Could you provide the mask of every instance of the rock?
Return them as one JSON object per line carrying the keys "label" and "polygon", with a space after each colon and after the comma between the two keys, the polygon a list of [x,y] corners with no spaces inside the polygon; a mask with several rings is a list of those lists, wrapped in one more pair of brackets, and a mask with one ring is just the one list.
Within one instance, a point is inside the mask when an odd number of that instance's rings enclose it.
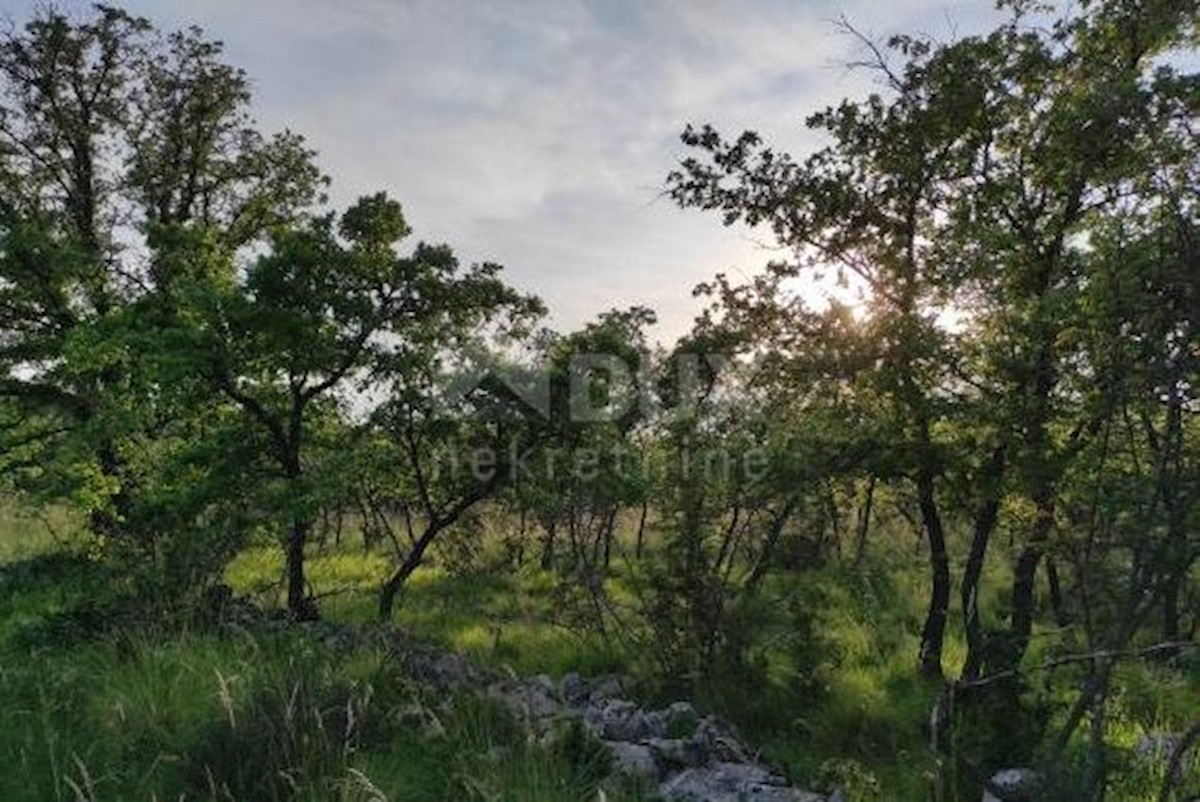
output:
{"label": "rock", "polygon": [[590,686],[576,673],[569,673],[563,677],[561,684],[561,698],[568,704],[575,706],[581,706],[586,702],[591,691]]}
{"label": "rock", "polygon": [[693,768],[702,766],[708,762],[708,753],[703,744],[691,738],[680,739],[652,738],[645,743],[663,765],[674,768]]}
{"label": "rock", "polygon": [[627,730],[625,740],[640,741],[648,739],[665,737],[667,733],[667,723],[665,714],[659,711],[644,712],[638,709],[630,718],[627,723]]}
{"label": "rock", "polygon": [[788,787],[770,786],[751,787],[742,797],[747,802],[827,802],[826,797],[820,794]]}
{"label": "rock", "polygon": [[267,615],[258,604],[249,598],[234,594],[231,588],[223,583],[218,583],[204,590],[203,599],[210,612],[214,615],[218,626],[226,628],[243,628],[247,629],[262,625],[267,620]]}
{"label": "rock", "polygon": [[[609,675],[590,682],[573,673],[557,682],[545,674],[522,680],[476,665],[465,657],[416,642],[403,631],[389,626],[356,629],[329,622],[293,622],[282,616],[275,621],[250,604],[239,611],[238,600],[220,589],[214,591],[214,606],[250,620],[259,619],[257,626],[271,631],[300,629],[336,649],[352,650],[370,642],[402,657],[411,677],[440,689],[461,689],[489,695],[520,719],[534,742],[549,746],[562,736],[564,720],[581,721],[587,732],[603,741],[611,755],[614,772],[646,780],[658,786],[661,797],[668,802],[827,802],[823,796],[789,787],[782,778],[759,764],[726,723],[714,717],[701,717],[690,703],[681,700],[661,710],[646,710],[626,698],[630,682],[620,675]],[[505,749],[488,750],[488,759],[498,763],[510,759]],[[447,694],[444,703],[448,711],[453,703]]]}
{"label": "rock", "polygon": [[328,648],[339,653],[350,653],[359,646],[359,636],[357,630],[349,626],[326,620],[304,621],[290,623],[291,627],[304,631],[308,637],[321,642]]}
{"label": "rock", "polygon": [[513,686],[497,683],[490,687],[488,692],[515,714],[524,719],[534,721],[556,717],[562,712],[559,703],[541,684],[517,685]]}
{"label": "rock", "polygon": [[634,702],[617,699],[606,699],[597,703],[593,701],[584,712],[584,723],[601,739],[616,741],[628,741],[637,739],[628,737],[630,719],[639,712]]}
{"label": "rock", "polygon": [[[1140,737],[1134,748],[1135,754],[1143,760],[1158,764],[1164,773],[1169,769],[1172,757],[1183,741],[1183,736],[1176,733],[1155,732],[1146,734]],[[1182,781],[1185,762],[1177,767],[1174,777],[1175,782]]]}
{"label": "rock", "polygon": [[742,745],[724,725],[714,718],[707,717],[700,720],[692,737],[704,747],[714,760],[730,763],[748,763],[752,762],[752,757]]}
{"label": "rock", "polygon": [[558,686],[552,678],[545,674],[538,674],[529,682],[534,686],[538,688],[547,696],[552,699],[560,699]]}
{"label": "rock", "polygon": [[691,703],[684,701],[679,701],[672,704],[664,711],[668,730],[671,734],[689,734],[694,731],[696,725],[699,721],[699,716]]}
{"label": "rock", "polygon": [[1030,802],[1034,797],[1038,783],[1037,773],[1032,770],[1025,768],[1003,769],[995,774],[989,780],[1000,793],[999,797],[986,788],[981,802]]}
{"label": "rock", "polygon": [[440,685],[463,685],[468,684],[472,677],[469,662],[462,656],[457,654],[449,653],[441,656],[432,662],[428,667],[432,679]]}
{"label": "rock", "polygon": [[1146,734],[1140,737],[1134,748],[1135,754],[1139,757],[1146,759],[1156,759],[1164,762],[1169,760],[1183,738],[1179,734],[1157,732]]}
{"label": "rock", "polygon": [[724,763],[705,768],[686,769],[660,785],[659,794],[669,802],[740,802],[739,798],[749,786],[766,784],[771,778],[770,773],[760,767],[744,764],[732,764]]}
{"label": "rock", "polygon": [[659,786],[659,794],[668,802],[784,802],[823,802],[824,798],[820,795],[787,787],[782,779],[760,766],[747,763],[718,763],[709,767],[684,770]]}
{"label": "rock", "polygon": [[626,776],[656,780],[660,777],[658,765],[650,748],[643,745],[617,741],[604,742],[609,749],[613,760],[613,767],[615,771]]}

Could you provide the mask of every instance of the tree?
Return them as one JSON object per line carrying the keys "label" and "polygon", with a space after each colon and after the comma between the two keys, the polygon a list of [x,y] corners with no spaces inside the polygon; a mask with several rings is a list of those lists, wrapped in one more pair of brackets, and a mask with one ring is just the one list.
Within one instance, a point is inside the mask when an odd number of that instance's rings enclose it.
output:
{"label": "tree", "polygon": [[129,472],[122,436],[133,423],[122,413],[155,391],[153,383],[132,386],[140,354],[127,348],[130,305],[153,306],[162,295],[175,262],[159,254],[157,233],[169,227],[200,226],[210,231],[229,254],[258,241],[267,228],[299,219],[320,196],[324,182],[301,138],[288,132],[269,138],[257,131],[248,113],[249,85],[244,73],[221,63],[221,44],[207,40],[197,28],[160,35],[146,20],[101,4],[79,22],[51,9],[0,36],[0,233],[5,245],[0,260],[0,392],[19,423],[0,434],[0,450],[18,467],[35,461],[50,468],[22,473],[52,495],[72,494],[90,509],[93,531],[110,537],[133,512],[130,496],[137,481]]}
{"label": "tree", "polygon": [[[1023,687],[1020,674],[1036,621],[1038,569],[1045,564],[1051,611],[1058,624],[1082,617],[1089,644],[1106,654],[1123,650],[1152,611],[1161,611],[1164,632],[1178,632],[1179,568],[1194,565],[1196,547],[1182,545],[1193,508],[1195,373],[1195,303],[1196,77],[1173,66],[1172,49],[1195,47],[1194,3],[1088,2],[1071,15],[1023,2],[1010,3],[1011,19],[994,31],[944,44],[901,35],[882,48],[864,41],[885,92],[809,118],[833,143],[801,163],[767,149],[752,132],[728,142],[712,128],[688,128],[682,139],[699,152],[668,178],[679,204],[723,212],[725,221],[765,226],[798,254],[797,264],[774,266],[773,273],[788,278],[804,268],[847,271],[866,286],[867,381],[853,391],[883,399],[901,428],[894,460],[912,480],[931,554],[931,595],[919,662],[923,673],[940,674],[940,643],[950,599],[944,495],[951,490],[972,507],[961,595],[968,653],[960,680],[964,694],[1003,696],[1010,717]],[[811,345],[809,317],[792,313],[781,284],[764,281],[725,294],[727,310],[748,303],[757,346],[786,356]],[[1094,737],[1088,798],[1103,792],[1103,717],[1112,660],[1099,659],[1054,744],[1059,752],[1085,715],[1092,714]],[[988,630],[979,608],[983,564],[999,528],[1017,533],[1006,627]],[[819,343],[851,359],[862,342],[844,332]],[[1063,565],[1075,575],[1073,588],[1063,582]]]}
{"label": "tree", "polygon": [[[668,180],[674,198],[684,206],[722,209],[727,225],[739,221],[770,227],[777,238],[796,253],[796,263],[772,265],[776,281],[753,289],[761,307],[799,323],[806,317],[802,303],[778,300],[779,279],[831,268],[853,274],[870,292],[863,327],[873,335],[870,358],[854,368],[872,373],[870,381],[888,406],[884,414],[904,423],[899,435],[908,442],[907,475],[915,487],[923,530],[930,546],[932,592],[918,660],[923,674],[940,677],[942,648],[950,596],[949,564],[944,523],[937,496],[937,484],[943,471],[943,446],[936,441],[935,429],[944,414],[937,390],[944,385],[950,359],[947,338],[935,321],[944,288],[929,232],[939,208],[939,182],[950,166],[952,154],[932,144],[947,112],[933,105],[921,72],[896,76],[881,66],[896,97],[888,104],[876,95],[861,103],[848,102],[809,118],[808,126],[825,131],[835,142],[800,164],[761,147],[758,135],[748,132],[728,144],[711,128],[685,130],[683,141],[705,155],[687,160]],[[844,330],[832,343],[777,329],[769,333],[793,348],[847,350],[855,346]],[[807,376],[816,383],[838,382],[844,365],[833,363],[834,372]]]}
{"label": "tree", "polygon": [[264,433],[287,520],[286,565],[289,610],[301,619],[317,615],[304,578],[305,551],[317,512],[306,456],[317,419],[322,415],[354,416],[353,404],[371,404],[371,390],[386,389],[396,377],[413,376],[427,370],[438,349],[452,345],[454,336],[482,323],[507,307],[527,303],[497,279],[498,265],[485,264],[463,271],[448,247],[418,244],[409,256],[400,256],[396,247],[410,232],[399,205],[382,193],[362,199],[339,216],[325,215],[302,227],[280,228],[273,233],[269,251],[253,262],[242,277],[230,269],[193,284],[180,319],[192,327],[191,352],[209,385],[237,406]]}
{"label": "tree", "polygon": [[[385,370],[387,397],[370,419],[374,438],[372,470],[366,478],[381,506],[402,510],[408,543],[403,547],[393,535],[398,563],[382,585],[379,600],[380,619],[390,620],[400,593],[436,541],[476,506],[494,497],[518,480],[528,453],[549,434],[549,428],[525,398],[514,392],[525,372],[512,362],[501,346],[523,343],[532,323],[544,313],[539,299],[519,295],[495,277],[495,266],[486,266],[483,272],[446,292],[441,304],[407,340],[404,352]],[[464,387],[464,377],[475,382]]]}

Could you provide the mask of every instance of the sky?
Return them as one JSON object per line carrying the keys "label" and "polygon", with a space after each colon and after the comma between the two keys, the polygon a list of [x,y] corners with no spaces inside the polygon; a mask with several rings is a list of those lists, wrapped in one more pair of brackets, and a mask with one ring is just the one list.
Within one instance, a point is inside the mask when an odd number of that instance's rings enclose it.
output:
{"label": "sky", "polygon": [[[944,39],[981,30],[997,17],[990,2],[927,0],[318,0],[130,0],[123,5],[166,29],[195,24],[226,44],[228,60],[248,71],[255,91],[255,115],[266,131],[289,128],[306,136],[333,182],[330,199],[338,207],[381,188],[402,202],[417,239],[452,244],[463,261],[499,261],[511,283],[546,300],[553,328],[569,331],[609,308],[645,303],[660,314],[655,336],[667,342],[684,333],[699,307],[690,290],[718,272],[749,276],[779,254],[764,234],[724,228],[716,215],[678,208],[662,194],[666,175],[685,152],[677,137],[687,123],[712,123],[729,135],[755,129],[770,143],[801,157],[821,143],[802,128],[808,113],[877,88],[870,73],[845,66],[862,55],[860,46],[833,23],[841,14],[872,38],[913,31]],[[0,13],[20,21],[31,9],[29,1],[0,0]]]}

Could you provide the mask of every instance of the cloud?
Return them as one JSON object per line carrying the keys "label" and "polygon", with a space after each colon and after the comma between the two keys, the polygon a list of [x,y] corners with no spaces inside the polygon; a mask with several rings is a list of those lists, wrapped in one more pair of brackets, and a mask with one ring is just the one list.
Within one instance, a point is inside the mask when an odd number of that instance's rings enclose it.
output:
{"label": "cloud", "polygon": [[[560,327],[569,328],[614,305],[649,302],[661,313],[660,335],[668,339],[684,332],[696,307],[690,288],[720,270],[751,271],[769,258],[743,231],[723,229],[715,217],[678,209],[659,197],[664,178],[682,153],[676,137],[686,122],[711,122],[732,133],[749,127],[791,150],[804,151],[818,142],[800,126],[807,113],[872,88],[870,75],[844,69],[855,45],[829,22],[843,12],[874,35],[912,29],[945,35],[952,25],[971,31],[991,16],[989,4],[903,0],[886,8],[873,3],[790,0],[403,0],[257,0],[131,0],[128,6],[167,27],[196,23],[227,43],[229,59],[245,67],[255,83],[258,116],[267,128],[289,127],[308,135],[335,181],[334,201],[345,204],[361,193],[386,188],[402,201],[419,237],[452,242],[465,259],[505,263],[511,281],[546,298]],[[7,9],[18,20],[26,9]]]}

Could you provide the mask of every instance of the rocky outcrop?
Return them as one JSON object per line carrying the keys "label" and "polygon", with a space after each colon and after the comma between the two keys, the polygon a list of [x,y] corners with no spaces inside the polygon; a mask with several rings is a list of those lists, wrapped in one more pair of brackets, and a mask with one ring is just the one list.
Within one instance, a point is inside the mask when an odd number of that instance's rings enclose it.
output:
{"label": "rocky outcrop", "polygon": [[613,674],[588,680],[572,673],[557,681],[545,675],[521,679],[476,664],[462,656],[413,640],[403,630],[389,626],[352,627],[328,621],[297,622],[267,617],[248,601],[223,597],[220,611],[223,625],[238,628],[256,627],[300,630],[334,650],[346,653],[366,645],[382,646],[402,660],[408,673],[416,680],[436,688],[479,692],[497,701],[521,721],[537,739],[550,744],[575,721],[610,750],[613,770],[656,787],[664,802],[827,802],[825,796],[792,788],[781,775],[760,762],[756,754],[739,739],[728,724],[713,716],[702,716],[689,702],[679,701],[660,709],[648,709],[629,699],[631,684],[627,678]]}
{"label": "rocky outcrop", "polygon": [[726,724],[714,716],[701,716],[689,702],[679,701],[661,709],[647,709],[624,697],[628,684],[619,677],[604,677],[589,681],[571,673],[557,683],[545,675],[526,680],[507,679],[490,684],[486,692],[518,716],[539,738],[552,739],[566,721],[580,721],[586,730],[610,749],[614,770],[657,786],[660,797],[670,802],[825,802],[827,797],[790,787],[782,776],[763,765]]}
{"label": "rocky outcrop", "polygon": [[744,763],[718,763],[702,768],[688,769],[675,775],[660,785],[659,791],[664,799],[679,802],[796,802],[825,802],[826,797],[788,787],[784,781],[760,766]]}

